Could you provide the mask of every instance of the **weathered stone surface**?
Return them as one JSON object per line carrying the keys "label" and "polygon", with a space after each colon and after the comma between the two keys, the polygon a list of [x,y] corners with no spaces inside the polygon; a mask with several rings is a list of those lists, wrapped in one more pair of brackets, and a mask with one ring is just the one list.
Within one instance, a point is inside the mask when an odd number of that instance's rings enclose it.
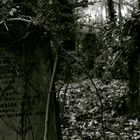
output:
{"label": "weathered stone surface", "polygon": [[[26,38],[19,42],[19,36],[24,36],[21,30],[25,31],[26,26],[18,27],[18,31],[16,30],[14,31],[16,25],[12,25],[11,31],[9,34],[5,33],[0,34],[2,37],[2,42],[0,45],[0,139],[9,140],[39,140],[43,139],[44,127],[45,118],[46,102],[47,95],[50,81],[51,77],[51,61],[49,56],[50,46],[48,38],[44,39],[40,38],[40,32],[36,31],[32,33]],[[11,45],[14,39],[16,39],[16,42]],[[8,45],[6,37],[10,43]],[[15,38],[12,36],[15,35]]]}

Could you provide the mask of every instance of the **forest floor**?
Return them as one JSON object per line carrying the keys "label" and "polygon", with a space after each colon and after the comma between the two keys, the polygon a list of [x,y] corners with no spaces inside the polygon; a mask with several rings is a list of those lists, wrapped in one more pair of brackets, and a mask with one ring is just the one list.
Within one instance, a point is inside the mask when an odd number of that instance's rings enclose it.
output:
{"label": "forest floor", "polygon": [[138,114],[128,115],[126,108],[127,99],[126,96],[128,93],[128,87],[126,82],[119,80],[113,80],[105,84],[105,83],[100,80],[94,79],[93,81],[98,89],[98,93],[93,85],[90,80],[83,80],[76,83],[69,84],[65,84],[61,89],[59,96],[60,105],[61,111],[61,121],[63,140],[140,140],[140,115]]}

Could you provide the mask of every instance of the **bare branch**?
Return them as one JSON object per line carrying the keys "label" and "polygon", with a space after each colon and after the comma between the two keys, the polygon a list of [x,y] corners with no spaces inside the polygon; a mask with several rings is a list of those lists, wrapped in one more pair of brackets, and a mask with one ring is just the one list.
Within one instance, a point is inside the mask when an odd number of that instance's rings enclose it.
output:
{"label": "bare branch", "polygon": [[114,66],[117,61],[118,61],[122,54],[122,50],[120,53],[111,66],[112,68]]}
{"label": "bare branch", "polygon": [[9,30],[5,21],[3,22],[5,27],[8,32]]}
{"label": "bare branch", "polygon": [[32,21],[33,20],[29,20],[21,18],[12,18],[5,20],[9,22],[10,21],[19,21],[31,23]]}
{"label": "bare branch", "polygon": [[96,3],[101,2],[101,0],[98,1],[90,2],[85,3],[87,2],[82,3],[84,2],[81,2],[72,4],[73,8],[81,7],[85,7],[89,5],[94,5]]}
{"label": "bare branch", "polygon": [[8,26],[7,28],[6,22],[20,21],[23,22],[32,23],[32,20],[28,20],[23,18],[11,18],[4,20],[0,21],[0,26],[3,22],[4,23],[4,27],[5,25],[7,32],[8,30]]}

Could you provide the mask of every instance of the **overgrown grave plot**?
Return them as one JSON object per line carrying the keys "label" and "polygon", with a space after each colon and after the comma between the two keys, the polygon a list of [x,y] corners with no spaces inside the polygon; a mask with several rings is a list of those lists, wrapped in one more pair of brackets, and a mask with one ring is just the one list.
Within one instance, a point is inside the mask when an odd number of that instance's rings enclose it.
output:
{"label": "overgrown grave plot", "polygon": [[[124,139],[122,140],[139,139],[140,137],[140,131],[139,133],[140,125],[139,116],[131,117],[127,114],[124,102],[126,101],[127,103],[127,96],[128,90],[127,83],[123,81],[117,80],[113,80],[108,84],[107,85],[101,82],[100,80],[94,79],[94,81],[97,87],[101,92],[100,92],[102,99],[103,108],[102,111],[102,115],[101,112],[101,108],[99,100],[95,92],[96,92],[94,88],[92,88],[92,86],[89,80],[86,80],[76,83],[69,84],[67,87],[66,83],[61,90],[59,98],[59,100],[63,106],[61,107],[65,110],[63,110],[61,115],[62,125],[62,131],[63,139],[66,140],[83,140],[90,139],[88,140],[104,139],[115,140],[113,139],[119,140]],[[67,88],[67,93],[66,91]]]}

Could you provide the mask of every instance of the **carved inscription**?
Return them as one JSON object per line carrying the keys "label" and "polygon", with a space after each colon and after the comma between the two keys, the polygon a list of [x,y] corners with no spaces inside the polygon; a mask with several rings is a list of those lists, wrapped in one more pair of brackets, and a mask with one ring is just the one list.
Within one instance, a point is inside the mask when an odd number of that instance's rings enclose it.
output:
{"label": "carved inscription", "polygon": [[14,67],[15,63],[13,59],[9,59],[5,57],[0,57],[0,117],[5,117],[5,116],[9,117],[16,116],[20,113],[20,110],[19,103],[22,99],[21,95],[17,92],[16,92],[15,88],[17,77],[16,72],[15,74]]}
{"label": "carved inscription", "polygon": [[[40,96],[40,94],[35,94],[36,93],[32,88],[28,86],[28,91],[26,91],[25,84],[24,80],[20,73],[16,70],[16,66],[17,67],[15,62],[14,59],[9,59],[5,57],[0,57],[0,118],[3,117],[17,117],[22,116],[22,111],[23,111],[25,107],[28,112],[28,115],[41,115],[45,113],[44,111],[38,111],[33,109],[36,108],[41,101]],[[27,94],[27,97],[24,96]],[[33,91],[34,94],[32,94]],[[29,93],[26,93],[27,92]]]}

